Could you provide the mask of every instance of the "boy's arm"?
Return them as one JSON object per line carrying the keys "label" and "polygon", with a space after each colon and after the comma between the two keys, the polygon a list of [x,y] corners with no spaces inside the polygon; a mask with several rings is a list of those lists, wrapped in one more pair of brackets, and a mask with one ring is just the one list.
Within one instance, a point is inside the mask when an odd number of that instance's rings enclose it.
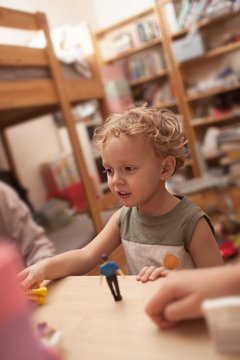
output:
{"label": "boy's arm", "polygon": [[196,225],[193,233],[189,248],[189,251],[197,268],[214,266],[223,265],[224,262],[220,253],[219,247],[213,234],[205,218],[201,218]]}
{"label": "boy's arm", "polygon": [[88,272],[97,265],[103,252],[109,254],[119,246],[121,242],[118,221],[120,212],[118,211],[114,213],[102,231],[87,245],[84,248],[75,250],[68,251],[48,259],[42,261],[25,269],[19,274],[19,278],[24,288],[29,288],[38,281],[48,280],[52,280],[71,275],[81,275]]}
{"label": "boy's arm", "polygon": [[117,272],[117,274],[122,276],[125,277],[125,275],[123,271],[119,268],[116,272]]}

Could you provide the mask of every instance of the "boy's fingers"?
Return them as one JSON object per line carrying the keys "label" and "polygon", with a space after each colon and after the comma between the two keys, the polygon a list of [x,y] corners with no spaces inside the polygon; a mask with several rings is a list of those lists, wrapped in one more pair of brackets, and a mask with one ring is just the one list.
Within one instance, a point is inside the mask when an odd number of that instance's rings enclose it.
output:
{"label": "boy's fingers", "polygon": [[155,268],[149,277],[149,280],[155,280],[162,276],[166,276],[165,273],[166,269],[163,267],[157,267],[159,268]]}
{"label": "boy's fingers", "polygon": [[155,268],[154,266],[151,266],[147,267],[147,268],[144,274],[141,279],[144,283],[145,282],[149,280],[149,278],[155,269]]}
{"label": "boy's fingers", "polygon": [[163,267],[159,267],[157,268],[154,266],[145,266],[139,273],[136,278],[140,281],[145,282],[150,281],[148,280],[153,281],[159,278],[160,277],[166,277],[169,272],[170,271]]}
{"label": "boy's fingers", "polygon": [[161,273],[161,277],[166,277],[170,272],[170,270],[164,268],[164,269]]}
{"label": "boy's fingers", "polygon": [[137,280],[141,280],[142,276],[144,275],[148,268],[148,266],[146,266],[142,268],[138,274],[136,278]]}
{"label": "boy's fingers", "polygon": [[157,267],[151,266],[147,266],[142,269],[145,270],[139,278],[139,280],[143,282],[147,282],[150,278],[151,274],[153,273],[156,268]]}
{"label": "boy's fingers", "polygon": [[[24,278],[21,280],[19,281],[21,281],[21,285],[24,289],[28,289],[32,287],[34,286],[32,285],[35,285],[37,281],[36,280],[32,275],[28,273],[29,274],[26,274]],[[21,278],[21,273],[20,276]]]}

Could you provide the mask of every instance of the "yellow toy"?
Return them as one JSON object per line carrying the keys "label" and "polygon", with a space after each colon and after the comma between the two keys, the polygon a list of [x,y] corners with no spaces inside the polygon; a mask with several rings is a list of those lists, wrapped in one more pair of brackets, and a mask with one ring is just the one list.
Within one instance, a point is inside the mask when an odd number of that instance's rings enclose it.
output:
{"label": "yellow toy", "polygon": [[35,284],[34,288],[28,289],[25,292],[26,297],[30,300],[34,300],[36,302],[40,305],[44,303],[46,295],[47,295],[47,288],[45,287],[41,287],[41,283],[39,282]]}

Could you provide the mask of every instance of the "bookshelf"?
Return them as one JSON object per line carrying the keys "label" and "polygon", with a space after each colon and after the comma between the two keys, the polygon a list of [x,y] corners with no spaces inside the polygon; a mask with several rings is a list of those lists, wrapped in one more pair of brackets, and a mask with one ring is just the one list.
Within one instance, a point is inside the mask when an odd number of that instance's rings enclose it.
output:
{"label": "bookshelf", "polygon": [[[206,140],[209,128],[213,127],[222,132],[233,126],[240,128],[240,70],[239,66],[240,46],[240,32],[239,28],[240,14],[240,1],[228,2],[220,10],[219,3],[214,1],[156,0],[154,6],[146,11],[118,23],[95,34],[98,50],[99,61],[103,64],[122,63],[126,70],[134,57],[147,57],[148,51],[153,50],[161,55],[162,65],[151,74],[141,74],[133,79],[125,69],[125,72],[135,100],[146,100],[161,108],[168,108],[182,115],[184,125],[184,129],[189,140],[190,156],[186,163],[185,172],[186,178],[198,177],[203,174],[198,152],[199,144],[209,171],[219,175],[221,171],[231,175],[230,160],[226,160],[226,154],[216,145],[215,150],[207,151]],[[104,42],[107,37],[108,50],[111,49],[110,42],[112,34],[124,32],[126,28],[131,29],[135,41],[130,42],[129,48],[117,54],[109,51],[109,54],[104,53]],[[150,15],[154,18],[158,27],[159,36],[146,42],[136,41],[136,24],[143,22]],[[194,22],[183,17],[179,26],[179,17],[185,4],[199,6],[197,14],[191,9]],[[234,150],[234,161],[233,172],[237,171],[236,158],[240,159],[240,154]],[[212,3],[212,8],[204,16],[204,8]],[[181,61],[177,51],[179,47],[185,59]],[[184,49],[187,40],[190,48]],[[226,98],[231,105],[227,109]],[[197,43],[199,47],[196,51]]]}
{"label": "bookshelf", "polygon": [[[170,3],[174,6],[177,23],[182,6],[188,1],[156,0],[160,27],[164,35],[164,49],[168,56],[170,73],[178,102],[178,110],[183,115],[185,131],[189,140],[191,155],[188,168],[192,170],[185,173],[189,176],[197,177],[204,175],[197,149],[201,149],[202,157],[207,166],[208,173],[220,178],[228,178],[229,180],[224,187],[220,186],[191,195],[192,200],[197,202],[205,211],[208,207],[224,208],[229,211],[228,205],[230,200],[236,213],[239,214],[240,155],[239,140],[233,140],[232,133],[240,131],[240,74],[238,65],[240,53],[239,23],[240,19],[240,1],[226,2],[229,6],[219,12],[209,14],[205,17],[204,10],[196,19],[195,26],[184,26],[188,23],[183,20],[183,26],[178,26],[177,31],[171,31],[166,15],[165,6]],[[175,42],[183,46],[182,50],[189,53],[185,60],[181,60],[176,51]],[[197,44],[194,37],[200,37],[203,47],[198,54],[194,54]],[[191,49],[191,40],[188,48],[183,48],[192,36],[193,45]],[[225,139],[226,143],[220,142],[221,136]],[[215,1],[207,1],[209,5]],[[197,1],[198,4],[205,1]]]}
{"label": "bookshelf", "polygon": [[[119,64],[122,68],[127,79],[135,101],[150,101],[151,98],[154,98],[153,102],[159,106],[164,107],[176,107],[177,103],[169,75],[169,70],[167,61],[164,55],[162,34],[159,26],[158,15],[156,6],[154,6],[136,15],[130,17],[112,26],[95,33],[96,42],[98,49],[98,54],[99,60],[102,65],[110,65],[114,63]],[[118,39],[122,37],[126,37],[125,46],[118,47]]]}
{"label": "bookshelf", "polygon": [[[174,85],[180,111],[184,118],[184,124],[191,144],[198,143],[202,146],[203,153],[209,169],[213,171],[222,168],[221,153],[220,147],[216,145],[215,154],[204,149],[204,141],[209,127],[219,128],[219,133],[232,126],[239,128],[240,124],[240,85],[239,68],[237,64],[240,54],[240,34],[238,25],[240,20],[240,2],[223,2],[220,9],[214,1],[175,1],[157,0],[160,27],[164,33],[165,51],[167,51],[171,68],[175,81]],[[189,18],[189,13],[195,21],[195,33],[200,37],[204,45],[204,50],[202,54],[196,55],[189,53],[189,58],[182,61],[178,60],[178,55],[174,50],[174,44],[180,40],[184,46],[185,39],[190,36],[192,23]],[[172,32],[166,19],[165,5],[170,3],[174,6],[178,27],[177,31]],[[196,157],[194,146],[191,147],[193,174],[197,176],[202,175]],[[187,14],[183,17],[183,8],[189,7]],[[199,12],[195,11],[199,6]],[[229,99],[227,107],[226,99]],[[229,170],[224,167],[224,171]]]}

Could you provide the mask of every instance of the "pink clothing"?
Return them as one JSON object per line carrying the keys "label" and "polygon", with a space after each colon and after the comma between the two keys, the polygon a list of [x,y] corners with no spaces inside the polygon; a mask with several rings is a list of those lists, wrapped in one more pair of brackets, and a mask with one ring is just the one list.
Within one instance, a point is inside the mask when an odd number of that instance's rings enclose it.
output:
{"label": "pink clothing", "polygon": [[53,244],[46,236],[44,229],[35,223],[29,210],[25,203],[21,200],[13,189],[4,183],[0,181],[0,238],[13,242],[17,247],[22,257],[22,261],[26,267],[43,259],[55,255],[55,250]]}
{"label": "pink clothing", "polygon": [[16,274],[20,271],[21,267],[20,263],[20,259],[15,247],[11,245],[6,245],[3,241],[0,245],[0,288],[4,291],[1,291],[0,324],[1,360],[26,360],[30,359],[39,360],[60,360],[63,358],[57,353],[44,347],[40,340],[36,335],[34,329],[30,311],[23,292],[17,280]]}

